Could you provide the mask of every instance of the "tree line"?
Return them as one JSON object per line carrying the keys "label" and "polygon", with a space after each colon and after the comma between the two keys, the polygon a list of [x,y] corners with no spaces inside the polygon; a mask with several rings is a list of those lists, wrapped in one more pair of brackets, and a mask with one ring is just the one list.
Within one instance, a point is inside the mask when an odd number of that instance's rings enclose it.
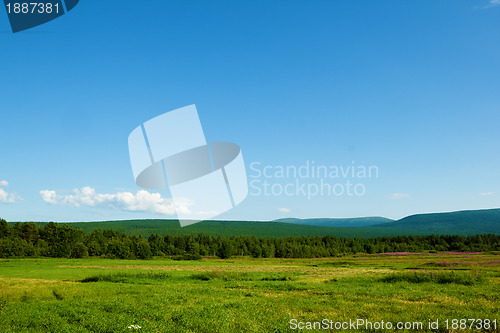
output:
{"label": "tree line", "polygon": [[303,258],[334,257],[359,253],[418,252],[430,252],[445,251],[468,252],[500,251],[500,235],[489,234],[468,236],[452,235],[399,236],[368,238],[342,238],[331,236],[308,236],[277,238],[259,238],[252,236],[236,236],[228,237],[201,235],[196,236],[188,235],[162,235],[152,234],[146,239],[141,236],[130,236],[118,231],[97,229],[87,233],[68,224],[49,223],[41,225],[32,222],[16,223],[12,226],[0,218],[0,258],[21,257],[46,257],[69,258],[99,257],[129,259],[148,259],[154,256],[168,256],[174,259],[199,259],[205,256],[212,256],[224,259],[237,255],[270,258]]}

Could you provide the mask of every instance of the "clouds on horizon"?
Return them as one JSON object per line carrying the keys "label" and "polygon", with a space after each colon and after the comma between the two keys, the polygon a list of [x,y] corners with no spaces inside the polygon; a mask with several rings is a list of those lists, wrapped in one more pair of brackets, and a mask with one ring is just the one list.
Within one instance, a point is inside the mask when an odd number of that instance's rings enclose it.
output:
{"label": "clouds on horizon", "polygon": [[290,213],[291,211],[291,209],[287,208],[278,208],[278,211],[284,213]]}
{"label": "clouds on horizon", "polygon": [[162,198],[160,193],[153,193],[143,190],[139,190],[134,194],[130,192],[106,193],[102,194],[97,192],[94,188],[88,186],[80,189],[74,189],[72,194],[66,195],[59,195],[53,190],[41,190],[40,195],[43,201],[49,204],[54,205],[74,207],[85,207],[106,208],[119,209],[124,211],[137,212],[146,212],[164,215],[174,215],[179,212],[190,214],[189,208],[192,204],[189,200],[179,201],[175,204],[171,198]]}
{"label": "clouds on horizon", "polygon": [[9,183],[5,180],[1,180],[0,183],[0,203],[15,203],[15,202],[23,200],[17,193],[13,192],[8,192],[1,187],[8,187]]}

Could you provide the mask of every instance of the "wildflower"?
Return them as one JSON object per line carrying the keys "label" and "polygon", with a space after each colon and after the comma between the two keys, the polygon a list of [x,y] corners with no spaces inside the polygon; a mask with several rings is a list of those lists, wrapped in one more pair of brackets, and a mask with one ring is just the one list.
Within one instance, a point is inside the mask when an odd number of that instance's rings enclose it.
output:
{"label": "wildflower", "polygon": [[141,329],[141,326],[137,325],[131,325],[127,327],[129,328],[127,329],[137,329],[135,330],[140,329]]}

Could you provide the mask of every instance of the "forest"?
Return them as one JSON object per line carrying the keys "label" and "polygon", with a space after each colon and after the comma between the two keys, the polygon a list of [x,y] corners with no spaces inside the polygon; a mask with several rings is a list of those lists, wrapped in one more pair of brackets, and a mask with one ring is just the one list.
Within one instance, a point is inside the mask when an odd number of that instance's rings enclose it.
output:
{"label": "forest", "polygon": [[446,251],[469,252],[500,251],[500,235],[491,234],[467,236],[459,235],[438,235],[398,236],[367,238],[344,238],[327,235],[322,236],[278,237],[271,238],[250,236],[236,236],[226,237],[206,235],[164,235],[152,234],[146,239],[141,236],[129,235],[118,231],[97,229],[87,233],[70,225],[51,222],[41,225],[31,222],[16,223],[12,225],[0,218],[0,258],[23,257],[41,257],[74,258],[96,257],[130,259],[148,259],[160,256],[179,260],[200,259],[204,257],[217,257],[225,259],[235,256],[245,256],[271,258],[306,258],[339,257],[359,253],[371,254],[396,252],[433,253]]}

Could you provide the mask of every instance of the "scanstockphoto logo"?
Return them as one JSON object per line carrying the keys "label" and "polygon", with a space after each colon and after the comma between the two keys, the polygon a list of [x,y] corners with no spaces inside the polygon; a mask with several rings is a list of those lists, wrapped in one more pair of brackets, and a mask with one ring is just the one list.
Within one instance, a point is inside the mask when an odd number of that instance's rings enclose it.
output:
{"label": "scanstockphoto logo", "polygon": [[41,25],[60,17],[74,8],[79,2],[79,0],[45,0],[33,1],[11,0],[4,0],[4,3],[7,14],[13,33],[19,32],[25,30]]}
{"label": "scanstockphoto logo", "polygon": [[300,165],[266,165],[260,162],[252,162],[250,165],[250,190],[249,194],[252,196],[275,196],[304,197],[310,200],[315,197],[323,196],[338,197],[363,197],[366,193],[368,180],[379,178],[379,168],[375,165],[362,165],[356,164],[353,160],[350,164],[344,165],[322,165],[316,164],[314,160],[308,160]]}
{"label": "scanstockphoto logo", "polygon": [[133,173],[136,184],[141,187],[147,189],[170,189],[177,216],[182,226],[193,224],[213,217],[231,209],[243,201],[248,193],[248,188],[245,167],[240,147],[236,144],[228,142],[213,142],[207,143],[195,105],[185,107],[168,112],[145,122],[133,130],[128,139],[129,154]]}

